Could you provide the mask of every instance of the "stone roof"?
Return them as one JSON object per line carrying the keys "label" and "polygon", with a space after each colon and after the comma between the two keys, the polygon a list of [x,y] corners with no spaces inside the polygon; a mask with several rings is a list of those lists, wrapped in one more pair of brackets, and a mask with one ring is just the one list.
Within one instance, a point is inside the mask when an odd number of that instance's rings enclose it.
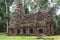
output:
{"label": "stone roof", "polygon": [[[35,26],[37,25],[35,24],[39,21],[40,22],[42,21],[43,22],[46,18],[47,20],[48,12],[40,12],[42,13],[39,12],[37,13],[31,14],[27,14],[23,15],[22,21],[19,23],[23,26],[32,26],[30,25]],[[40,24],[41,24],[42,23],[40,23]]]}

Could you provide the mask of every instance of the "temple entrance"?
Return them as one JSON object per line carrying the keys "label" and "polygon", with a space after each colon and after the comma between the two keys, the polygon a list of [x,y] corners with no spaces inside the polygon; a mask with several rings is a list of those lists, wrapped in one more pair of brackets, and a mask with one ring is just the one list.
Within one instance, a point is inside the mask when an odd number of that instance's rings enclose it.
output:
{"label": "temple entrance", "polygon": [[39,34],[43,33],[43,29],[40,29],[38,30]]}
{"label": "temple entrance", "polygon": [[10,29],[8,30],[9,34],[10,35],[14,35],[15,33],[14,29]]}
{"label": "temple entrance", "polygon": [[24,27],[23,32],[23,34],[26,34],[26,29]]}
{"label": "temple entrance", "polygon": [[17,34],[19,35],[20,34],[20,30],[17,30]]}
{"label": "temple entrance", "polygon": [[31,27],[29,30],[29,33],[33,33],[33,29]]}

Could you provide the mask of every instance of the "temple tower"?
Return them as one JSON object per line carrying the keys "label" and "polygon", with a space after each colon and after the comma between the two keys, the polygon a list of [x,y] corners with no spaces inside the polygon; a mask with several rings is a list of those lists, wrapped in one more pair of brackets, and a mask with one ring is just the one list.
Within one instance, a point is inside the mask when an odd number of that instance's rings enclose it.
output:
{"label": "temple tower", "polygon": [[[10,18],[9,27],[10,28],[12,28],[19,27],[19,24],[22,19],[23,15],[23,11],[22,0],[16,0],[18,1],[15,0],[14,1],[16,4],[16,8],[15,12],[12,13],[13,16],[11,20]],[[21,19],[21,20],[20,21],[20,19]]]}

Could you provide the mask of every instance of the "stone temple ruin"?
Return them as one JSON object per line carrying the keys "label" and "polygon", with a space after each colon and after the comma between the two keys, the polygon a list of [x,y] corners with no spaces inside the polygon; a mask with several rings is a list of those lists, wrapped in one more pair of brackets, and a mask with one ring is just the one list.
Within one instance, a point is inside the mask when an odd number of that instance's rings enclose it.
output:
{"label": "stone temple ruin", "polygon": [[37,35],[43,34],[46,35],[50,35],[54,34],[53,22],[53,18],[50,12],[51,11],[39,12],[30,14],[28,13],[29,14],[24,14],[22,9],[23,9],[21,2],[20,4],[16,5],[18,6],[17,9],[13,14],[13,18],[11,19],[10,20],[8,30],[8,35],[19,35],[23,36],[21,35],[25,36],[24,35],[28,36]]}

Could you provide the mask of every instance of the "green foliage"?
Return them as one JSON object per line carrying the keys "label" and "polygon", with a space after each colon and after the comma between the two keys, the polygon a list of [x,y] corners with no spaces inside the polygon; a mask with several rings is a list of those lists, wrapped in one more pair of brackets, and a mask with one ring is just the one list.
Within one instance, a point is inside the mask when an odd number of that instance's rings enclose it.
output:
{"label": "green foliage", "polygon": [[[48,0],[41,0],[40,2],[41,6],[48,7],[47,6],[46,4],[48,3]],[[44,6],[44,5],[45,5],[46,6]]]}
{"label": "green foliage", "polygon": [[55,18],[57,21],[56,32],[58,34],[60,34],[60,15],[56,15]]}
{"label": "green foliage", "polygon": [[24,9],[26,14],[30,13],[29,12],[29,9],[28,9],[26,4],[24,4]]}
{"label": "green foliage", "polygon": [[[40,11],[44,11],[44,10],[47,10],[47,8],[49,8],[49,6],[48,6],[49,4],[48,4],[48,0],[38,0],[37,4],[38,3],[38,6],[40,7]],[[49,9],[48,10],[49,10]]]}
{"label": "green foliage", "polygon": [[57,5],[60,5],[60,0],[56,0]]}
{"label": "green foliage", "polygon": [[56,18],[59,22],[60,19],[60,15],[56,15]]}
{"label": "green foliage", "polygon": [[[6,12],[6,7],[5,0],[0,0],[0,29],[4,29],[5,32],[7,25],[7,20],[8,20],[12,17],[12,13],[11,13],[8,11],[7,15]],[[9,0],[8,2],[7,0],[8,6],[12,4],[12,0]]]}
{"label": "green foliage", "polygon": [[0,0],[0,3],[6,1],[4,0]]}

